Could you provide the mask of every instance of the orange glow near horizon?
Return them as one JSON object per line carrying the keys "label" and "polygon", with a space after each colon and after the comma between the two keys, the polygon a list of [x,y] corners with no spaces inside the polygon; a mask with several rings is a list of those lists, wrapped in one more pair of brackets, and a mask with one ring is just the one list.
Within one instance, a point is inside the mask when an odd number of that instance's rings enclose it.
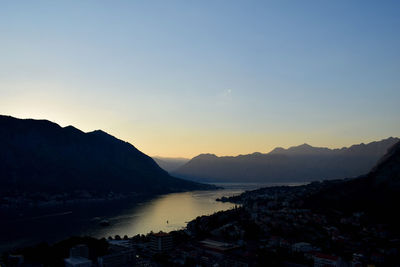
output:
{"label": "orange glow near horizon", "polygon": [[23,118],[47,119],[63,126],[72,125],[86,132],[100,129],[130,143],[148,155],[191,158],[201,153],[211,153],[221,156],[261,152],[266,153],[276,147],[288,147],[307,143],[313,146],[336,148],[383,139],[392,136],[400,136],[400,74],[400,36],[395,30],[400,28],[400,22],[397,10],[400,2],[383,4],[373,1],[367,5],[353,3],[330,1],[329,6],[319,0],[308,4],[298,1],[288,4],[283,1],[256,1],[250,5],[242,0],[230,6],[221,1],[194,1],[189,4],[165,1],[154,3],[146,1],[73,1],[32,2],[8,1],[0,10],[0,114]]}
{"label": "orange glow near horizon", "polygon": [[[51,113],[43,109],[38,108],[34,111],[25,112],[21,111],[12,113],[4,114],[19,118],[45,119],[56,123],[63,127],[71,125],[85,132],[88,132],[100,129],[122,140],[130,143],[147,155],[152,156],[192,158],[203,153],[210,153],[219,156],[236,156],[242,154],[250,154],[256,152],[267,153],[277,147],[287,148],[305,143],[318,147],[339,148],[350,146],[354,144],[367,143],[380,140],[390,136],[359,137],[355,136],[346,138],[341,138],[330,135],[326,133],[316,133],[312,135],[308,133],[297,132],[287,133],[258,133],[221,131],[217,132],[197,129],[197,130],[188,129],[184,127],[163,128],[152,125],[145,127],[140,127],[126,121],[118,121],[111,117],[104,121],[99,117],[93,119],[89,119],[72,110],[68,115],[62,116],[57,112]],[[100,116],[104,119],[104,115]]]}

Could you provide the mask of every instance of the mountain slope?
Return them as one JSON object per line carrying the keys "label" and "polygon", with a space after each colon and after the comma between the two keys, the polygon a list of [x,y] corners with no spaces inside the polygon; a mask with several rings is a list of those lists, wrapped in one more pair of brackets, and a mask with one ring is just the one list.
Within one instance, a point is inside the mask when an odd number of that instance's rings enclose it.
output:
{"label": "mountain slope", "polygon": [[158,166],[152,159],[138,150],[130,144],[120,140],[100,130],[87,133],[81,131],[71,126],[63,128],[56,124],[45,120],[19,119],[7,116],[0,116],[0,194],[16,190],[20,192],[63,192],[77,190],[84,190],[100,192],[126,192],[159,193],[206,188],[208,186],[172,177]]}
{"label": "mountain slope", "polygon": [[177,170],[171,173],[177,176],[200,181],[225,182],[300,182],[325,179],[335,179],[349,177],[355,177],[368,172],[378,159],[384,155],[388,148],[398,141],[398,138],[389,138],[380,141],[367,144],[354,145],[348,148],[333,149],[313,147],[306,144],[286,149],[281,148],[277,148],[267,154],[256,153],[234,157],[218,157],[212,154],[202,154],[194,158]]}
{"label": "mountain slope", "polygon": [[168,172],[171,172],[177,169],[182,166],[190,160],[191,159],[183,158],[171,158],[165,157],[153,156],[154,161],[162,168]]}
{"label": "mountain slope", "polygon": [[391,207],[397,203],[400,203],[400,142],[397,142],[370,172],[365,175],[358,178],[348,179],[334,184],[317,193],[306,200],[306,205],[313,208],[317,208],[321,210],[333,210],[350,213],[357,211],[362,211],[368,214],[371,220],[377,219],[385,221],[400,222],[399,216],[394,216]]}

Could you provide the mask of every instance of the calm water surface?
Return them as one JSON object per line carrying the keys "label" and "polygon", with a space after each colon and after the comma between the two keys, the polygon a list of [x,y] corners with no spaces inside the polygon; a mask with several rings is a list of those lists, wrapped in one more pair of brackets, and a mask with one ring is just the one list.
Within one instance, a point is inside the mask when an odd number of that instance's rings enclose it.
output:
{"label": "calm water surface", "polygon": [[136,205],[123,211],[120,215],[108,218],[111,225],[108,227],[97,228],[89,231],[89,235],[97,237],[104,237],[127,234],[129,236],[148,233],[151,231],[155,232],[162,231],[170,231],[184,228],[188,222],[196,218],[197,216],[213,214],[215,212],[232,208],[235,204],[218,202],[215,199],[222,196],[240,194],[244,189],[226,189],[217,191],[199,191],[180,193],[175,193],[161,196],[145,202]]}
{"label": "calm water surface", "polygon": [[[239,194],[246,190],[251,190],[267,185],[253,184],[219,184],[226,189],[207,191],[198,191],[168,194],[148,199],[129,199],[98,203],[84,203],[45,208],[40,208],[10,212],[4,211],[0,212],[0,251],[15,247],[31,245],[42,241],[53,242],[64,239],[73,235],[87,235],[99,238],[118,235],[122,236],[126,235],[131,236],[152,232],[169,231],[185,228],[187,222],[194,219],[198,216],[211,214],[215,212],[232,208],[235,204],[218,202],[214,199],[224,196],[230,196]],[[99,226],[99,221],[104,219],[110,221],[110,226],[105,227]]]}

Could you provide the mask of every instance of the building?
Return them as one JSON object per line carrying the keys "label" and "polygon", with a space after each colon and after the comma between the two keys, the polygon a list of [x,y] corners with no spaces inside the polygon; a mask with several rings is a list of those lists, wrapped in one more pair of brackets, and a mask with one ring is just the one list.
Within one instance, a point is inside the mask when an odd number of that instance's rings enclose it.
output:
{"label": "building", "polygon": [[70,249],[70,258],[75,257],[81,257],[88,258],[89,256],[89,251],[87,246],[83,244],[81,244],[76,246],[75,246]]}
{"label": "building", "polygon": [[[9,255],[8,258],[8,266],[13,267],[15,266],[16,267],[22,266],[24,263],[24,257],[21,255]],[[0,266],[2,266],[1,263],[0,261]]]}
{"label": "building", "polygon": [[167,233],[161,232],[153,234],[152,234],[150,238],[150,247],[152,251],[158,253],[162,253],[171,250],[173,247],[173,239],[171,235]]}
{"label": "building", "polygon": [[124,251],[103,256],[98,258],[98,263],[99,267],[108,267],[127,266],[132,265],[135,261],[135,251],[133,250],[126,250],[128,251]]}
{"label": "building", "polygon": [[221,242],[213,240],[207,239],[206,240],[200,241],[200,243],[201,247],[207,250],[216,251],[214,252],[222,253],[238,248],[238,246],[228,243]]}
{"label": "building", "polygon": [[292,245],[292,251],[295,252],[303,253],[312,251],[313,249],[312,245],[308,243],[304,242],[300,242]]}
{"label": "building", "polygon": [[319,253],[316,253],[314,256],[314,267],[338,267],[339,265],[339,258],[336,256]]}
{"label": "building", "polygon": [[65,262],[65,267],[91,267],[92,265],[92,261],[86,258],[82,257],[69,257],[71,258],[67,258],[63,261]]}

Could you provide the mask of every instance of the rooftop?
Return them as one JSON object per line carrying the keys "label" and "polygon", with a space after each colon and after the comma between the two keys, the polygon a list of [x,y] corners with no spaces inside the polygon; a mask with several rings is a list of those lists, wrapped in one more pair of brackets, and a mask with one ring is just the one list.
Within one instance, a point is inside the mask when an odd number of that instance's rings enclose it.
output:
{"label": "rooftop", "polygon": [[67,258],[66,257],[65,262],[72,264],[80,264],[91,263],[91,260],[88,259],[83,257],[69,257],[71,258]]}
{"label": "rooftop", "polygon": [[338,259],[338,257],[336,256],[326,254],[320,253],[315,253],[315,257],[318,258],[322,259],[326,259],[334,261],[337,261]]}

